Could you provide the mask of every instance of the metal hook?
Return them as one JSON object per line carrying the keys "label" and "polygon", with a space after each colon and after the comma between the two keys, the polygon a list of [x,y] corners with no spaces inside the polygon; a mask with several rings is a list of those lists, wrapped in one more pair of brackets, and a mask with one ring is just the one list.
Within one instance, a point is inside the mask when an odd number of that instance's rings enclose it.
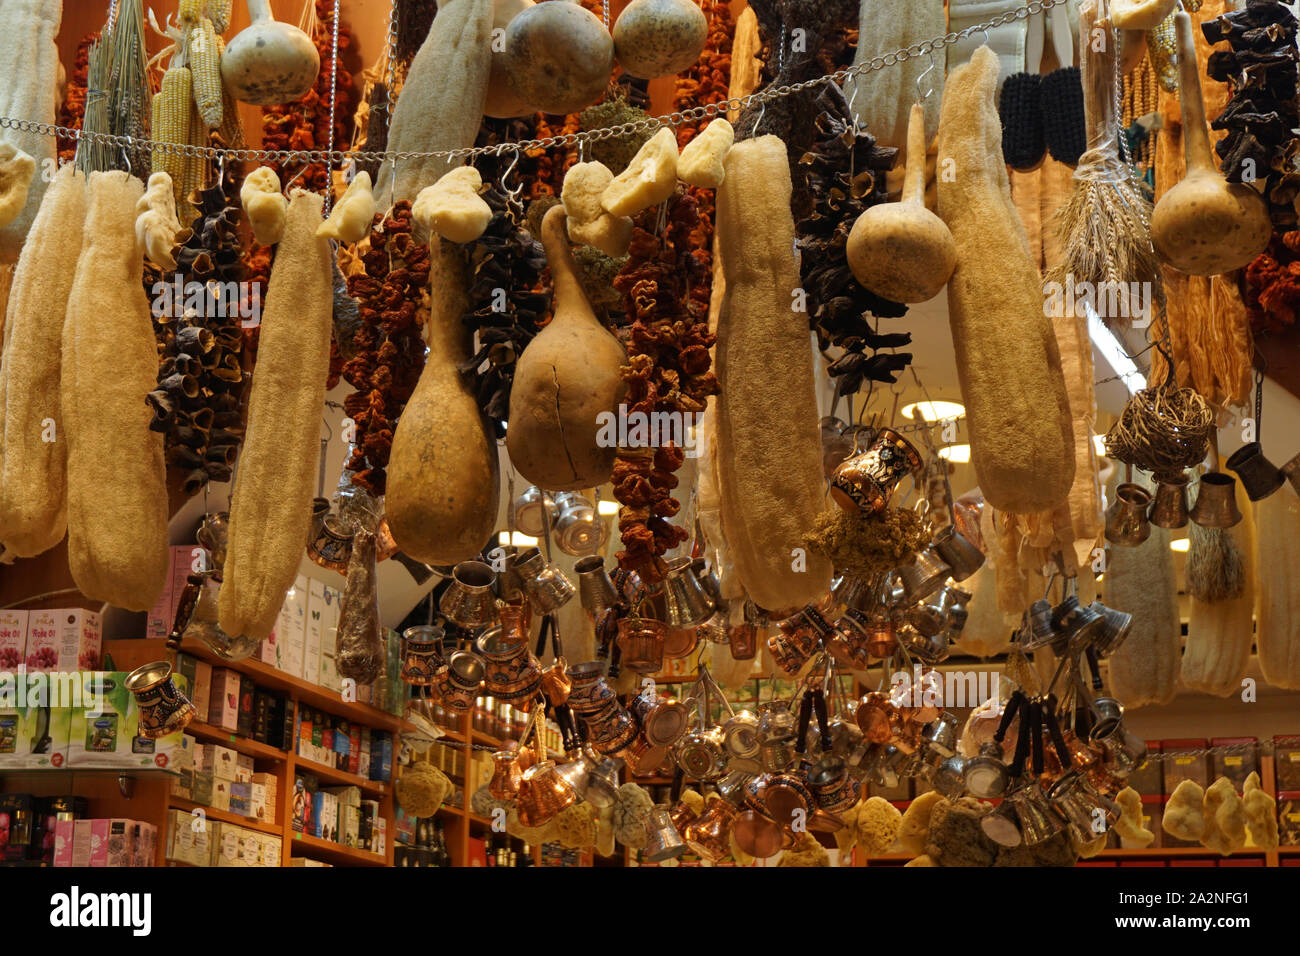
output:
{"label": "metal hook", "polygon": [[130,158],[129,151],[132,145],[131,137],[125,135],[126,145],[122,147],[122,153],[123,159],[126,165],[126,171],[128,175],[132,175],[133,169]]}
{"label": "metal hook", "polygon": [[991,41],[989,35],[987,28],[986,27],[981,30],[983,34],[984,40],[983,46],[989,46]]}
{"label": "metal hook", "polygon": [[307,162],[289,181],[284,184],[283,188],[283,192],[286,197],[289,198],[289,190],[293,183],[304,174],[311,164]]}
{"label": "metal hook", "polygon": [[758,116],[754,122],[753,133],[757,135],[762,121],[765,115],[766,103],[766,99],[759,99],[760,109]]}
{"label": "metal hook", "polygon": [[929,54],[930,60],[929,66],[920,74],[917,76],[915,81],[918,99],[923,102],[934,93],[934,83],[930,84],[928,89],[923,93],[921,91],[921,81],[928,75],[936,69],[936,63],[934,53],[932,49]]}

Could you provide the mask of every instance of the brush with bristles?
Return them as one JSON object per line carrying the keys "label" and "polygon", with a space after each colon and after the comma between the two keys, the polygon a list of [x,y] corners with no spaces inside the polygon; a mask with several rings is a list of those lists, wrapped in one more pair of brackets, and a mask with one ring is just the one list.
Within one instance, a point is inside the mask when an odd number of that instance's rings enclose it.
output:
{"label": "brush with bristles", "polygon": [[[1117,43],[1109,41],[1099,53],[1091,42],[1083,44],[1082,72],[1089,147],[1078,163],[1071,195],[1054,217],[1063,253],[1060,263],[1048,273],[1047,280],[1065,284],[1069,278],[1075,283],[1113,283],[1122,316],[1140,315],[1145,304],[1127,302],[1131,283],[1142,283],[1150,290],[1158,289],[1159,273],[1149,233],[1151,201],[1140,181],[1119,153],[1116,103]],[[1098,21],[1096,0],[1089,0],[1080,9],[1080,36],[1090,37]]]}

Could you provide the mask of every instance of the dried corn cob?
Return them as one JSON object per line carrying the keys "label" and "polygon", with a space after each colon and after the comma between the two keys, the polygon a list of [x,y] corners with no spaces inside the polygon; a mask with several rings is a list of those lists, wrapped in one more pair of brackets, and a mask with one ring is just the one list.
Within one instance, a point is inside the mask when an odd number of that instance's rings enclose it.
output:
{"label": "dried corn cob", "polygon": [[223,114],[223,87],[219,65],[219,49],[212,21],[204,16],[187,34],[186,56],[192,72],[193,96],[203,122],[208,129],[220,127]]}
{"label": "dried corn cob", "polygon": [[[160,91],[153,98],[152,137],[156,143],[175,144],[188,144],[190,140],[190,127],[192,108],[192,76],[189,67],[171,65],[164,74]],[[186,176],[187,156],[154,146],[151,158],[153,170],[166,172],[171,176],[176,192],[177,208],[180,209],[185,195],[183,187]]]}
{"label": "dried corn cob", "polygon": [[184,24],[190,24],[197,23],[204,15],[207,0],[179,0],[177,17]]}
{"label": "dried corn cob", "polygon": [[223,33],[229,28],[232,8],[232,0],[207,0],[207,14],[213,24],[215,30],[218,34]]}

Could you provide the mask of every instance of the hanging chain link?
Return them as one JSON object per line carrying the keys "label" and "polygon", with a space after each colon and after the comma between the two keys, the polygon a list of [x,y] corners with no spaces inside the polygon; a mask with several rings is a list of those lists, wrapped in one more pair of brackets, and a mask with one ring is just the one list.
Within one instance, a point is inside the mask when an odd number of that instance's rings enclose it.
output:
{"label": "hanging chain link", "polygon": [[[337,79],[339,50],[340,10],[341,0],[333,0],[333,8],[331,60],[331,73],[329,105],[328,154],[333,157],[336,131]],[[333,162],[326,165],[326,182],[323,211],[326,216],[330,215],[333,199]]]}
{"label": "hanging chain link", "polygon": [[[97,133],[0,115],[0,128],[87,141],[117,147],[148,147],[172,155],[216,159],[223,155],[239,161],[286,164],[307,163],[341,164],[351,158],[359,162],[392,162],[430,158],[461,160],[482,156],[500,156],[510,152],[537,152],[655,132],[663,126],[678,127],[768,102],[891,67],[920,56],[929,56],[963,39],[1015,21],[1023,21],[1069,0],[1032,0],[1027,5],[1006,12],[981,23],[871,58],[863,63],[792,84],[767,89],[658,116],[604,128],[523,141],[507,141],[489,146],[427,151],[303,150],[232,149],[163,142],[104,133]],[[396,2],[389,35],[390,51],[395,48]],[[390,52],[389,75],[391,80],[394,63]],[[390,108],[393,100],[390,85],[388,95]]]}

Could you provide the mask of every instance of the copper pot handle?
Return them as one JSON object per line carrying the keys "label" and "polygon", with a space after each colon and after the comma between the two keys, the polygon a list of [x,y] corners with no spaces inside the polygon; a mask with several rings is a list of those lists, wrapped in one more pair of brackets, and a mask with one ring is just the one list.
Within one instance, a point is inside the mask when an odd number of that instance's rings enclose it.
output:
{"label": "copper pot handle", "polygon": [[801,755],[806,754],[808,732],[812,714],[813,704],[813,696],[812,691],[806,690],[801,698],[798,722],[795,752]]}
{"label": "copper pot handle", "polygon": [[818,689],[812,692],[812,702],[817,720],[820,738],[821,749],[823,753],[829,752],[831,748],[831,735],[829,727],[828,709],[823,689]]}
{"label": "copper pot handle", "polygon": [[172,626],[165,645],[170,655],[179,650],[183,634],[191,622],[204,581],[204,575],[197,573],[192,573],[187,576],[185,587],[182,592]]}

